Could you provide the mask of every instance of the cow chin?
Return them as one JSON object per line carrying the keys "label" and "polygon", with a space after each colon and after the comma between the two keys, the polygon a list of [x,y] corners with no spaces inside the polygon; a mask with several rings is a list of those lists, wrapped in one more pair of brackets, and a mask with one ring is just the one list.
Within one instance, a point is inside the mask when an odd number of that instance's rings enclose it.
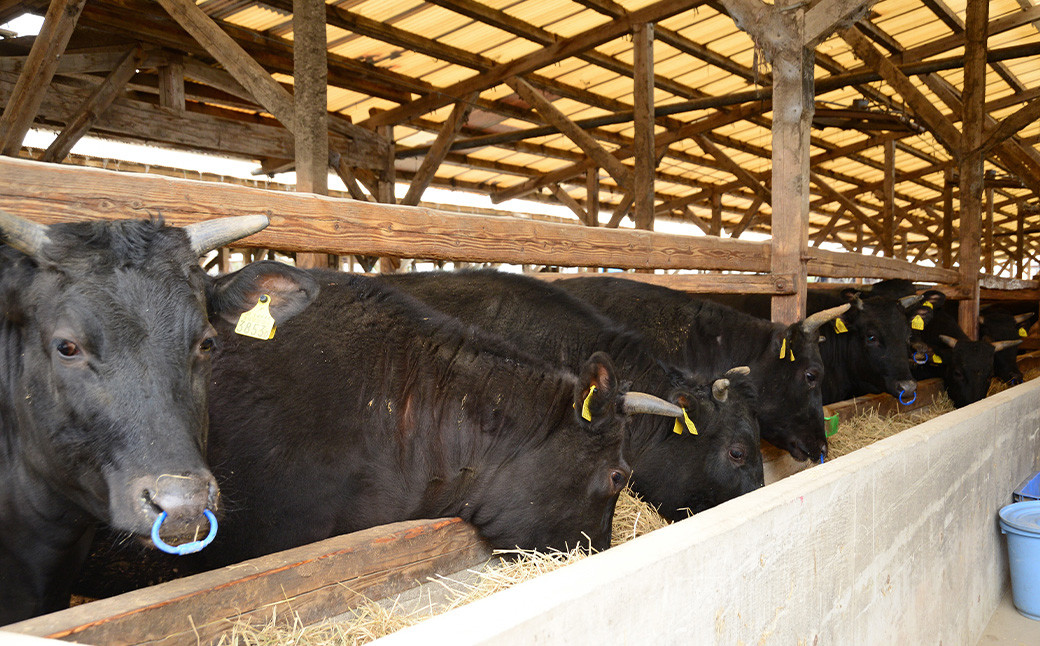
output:
{"label": "cow chin", "polygon": [[148,535],[161,512],[165,511],[168,515],[162,526],[163,539],[191,538],[208,529],[208,524],[203,514],[204,510],[216,511],[219,495],[215,479],[208,471],[167,473],[131,476],[117,473],[107,478],[109,487],[109,509],[110,523],[115,529],[142,535]]}

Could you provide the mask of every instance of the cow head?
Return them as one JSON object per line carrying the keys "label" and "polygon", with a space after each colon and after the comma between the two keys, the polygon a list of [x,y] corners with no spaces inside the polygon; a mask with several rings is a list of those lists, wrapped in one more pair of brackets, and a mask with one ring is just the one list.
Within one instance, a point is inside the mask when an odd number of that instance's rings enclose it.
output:
{"label": "cow head", "polygon": [[[0,301],[4,352],[2,416],[8,443],[14,443],[25,481],[34,483],[27,505],[72,506],[123,531],[147,535],[159,512],[166,511],[174,533],[202,524],[202,511],[218,507],[218,488],[204,461],[207,425],[206,394],[215,335],[210,319],[247,306],[240,302],[249,289],[239,288],[238,295],[209,300],[213,310],[207,311],[207,277],[198,264],[199,255],[262,229],[268,223],[265,216],[226,218],[184,228],[167,227],[160,220],[75,223],[45,227],[3,213],[0,223],[8,247],[0,267]],[[236,280],[254,287],[273,272],[252,268]],[[286,318],[295,312],[285,309],[275,316]],[[48,501],[38,499],[45,490]]]}
{"label": "cow head", "polygon": [[582,546],[600,550],[609,548],[614,507],[619,493],[627,485],[632,473],[624,455],[627,442],[626,423],[629,414],[652,412],[674,416],[682,413],[676,406],[641,393],[627,393],[624,385],[619,383],[611,359],[604,353],[596,352],[584,365],[568,396],[559,396],[549,412],[547,433],[536,445],[511,450],[512,455],[498,466],[490,480],[481,488],[480,499],[469,518],[495,548],[553,548],[562,550]]}
{"label": "cow head", "polygon": [[697,383],[690,377],[682,378],[668,398],[684,410],[686,415],[660,429],[658,441],[638,453],[634,460],[633,489],[645,499],[653,502],[663,516],[671,520],[680,520],[762,486],[763,469],[758,422],[754,412],[755,387],[749,377],[748,367],[738,367],[706,383]]}
{"label": "cow head", "polygon": [[[1015,314],[1001,307],[992,307],[979,314],[979,336],[994,342],[1021,340],[1028,336],[1029,329],[1036,320],[1037,316],[1036,312]],[[1003,346],[994,354],[994,376],[1003,382],[1011,384],[1021,383],[1024,378],[1017,364],[1017,346]]]}
{"label": "cow head", "polygon": [[775,326],[765,353],[751,369],[751,378],[755,381],[759,394],[757,406],[762,438],[781,449],[787,451],[797,460],[816,460],[825,455],[827,446],[822,408],[822,386],[824,375],[824,367],[819,348],[820,327],[849,310],[847,304],[812,314],[804,320],[788,326]]}
{"label": "cow head", "polygon": [[919,315],[925,324],[934,315],[934,309],[923,305],[921,296],[911,295],[896,299],[885,296],[862,297],[858,291],[849,289],[841,293],[853,306],[840,317],[850,337],[846,337],[849,356],[844,359],[847,363],[847,369],[854,372],[856,380],[865,385],[865,391],[884,391],[897,397],[901,396],[908,397],[916,392],[916,382],[911,375],[907,358],[911,340],[910,320]]}
{"label": "cow head", "polygon": [[967,339],[958,339],[940,334],[940,339],[947,348],[937,351],[942,357],[944,387],[956,407],[962,407],[980,400],[986,397],[993,374],[994,358],[996,352],[1013,348],[1021,343],[1021,339],[993,342],[986,340],[974,341]]}

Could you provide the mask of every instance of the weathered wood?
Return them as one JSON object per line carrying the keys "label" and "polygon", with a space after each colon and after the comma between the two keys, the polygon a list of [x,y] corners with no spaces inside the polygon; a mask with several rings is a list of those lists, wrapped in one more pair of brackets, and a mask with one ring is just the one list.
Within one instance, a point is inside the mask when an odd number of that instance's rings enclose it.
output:
{"label": "weathered wood", "polygon": [[711,206],[711,220],[708,235],[720,236],[722,232],[722,194],[716,193],[711,196],[710,204]]}
{"label": "weathered wood", "polygon": [[588,214],[574,198],[570,196],[564,188],[558,184],[554,184],[550,188],[553,194],[561,203],[569,208],[578,218],[583,224],[588,222]]}
{"label": "weathered wood", "polygon": [[789,0],[782,0],[776,4],[775,16],[783,35],[781,48],[774,52],[772,60],[774,81],[772,137],[772,221],[771,226],[772,274],[795,274],[795,293],[789,296],[777,296],[772,299],[771,319],[778,322],[791,323],[804,318],[806,310],[806,259],[809,255],[808,245],[810,128],[813,114],[813,53],[803,46],[804,6]]}
{"label": "weathered wood", "polygon": [[997,146],[1020,131],[1028,125],[1040,119],[1040,99],[1034,99],[1014,113],[1004,118],[998,125],[987,132],[984,140],[980,146],[980,151],[983,156]]}
{"label": "weathered wood", "polygon": [[455,104],[451,113],[444,123],[429,151],[424,158],[401,203],[413,206],[418,204],[424,192],[432,180],[438,168],[447,154],[451,144],[465,123],[473,107],[473,102],[476,98],[476,94],[471,94]]}
{"label": "weathered wood", "polygon": [[765,201],[772,201],[771,192],[749,172],[737,163],[704,135],[693,135],[692,138],[702,150],[712,156],[726,170],[735,175],[739,182],[750,189]]}
{"label": "weathered wood", "polygon": [[952,284],[959,280],[959,273],[955,270],[915,265],[897,259],[881,257],[873,257],[850,253],[836,252],[813,248],[809,251],[808,274],[816,276],[842,278],[906,278],[918,281]]}
{"label": "weathered wood", "polygon": [[586,211],[587,217],[585,224],[592,227],[599,226],[599,213],[600,209],[599,190],[600,186],[598,168],[590,168],[586,174]]}
{"label": "weathered wood", "polygon": [[812,48],[836,30],[845,28],[858,21],[877,0],[822,0],[806,11],[802,45]]}
{"label": "weathered wood", "polygon": [[[794,290],[794,277],[771,274],[661,274],[622,273],[608,275],[621,277],[630,280],[668,287],[672,289],[693,293],[734,294],[791,294]],[[544,280],[551,281],[576,277],[571,273],[537,272],[528,275]]]}
{"label": "weathered wood", "polygon": [[143,55],[142,49],[134,47],[125,52],[123,58],[112,71],[90,94],[74,116],[40,157],[41,161],[50,162],[60,162],[66,157],[73,147],[93,126],[117,97],[135,73]]}
{"label": "weathered wood", "polygon": [[509,79],[541,68],[554,62],[589,50],[629,32],[634,25],[653,22],[681,13],[702,4],[704,0],[659,0],[652,4],[630,13],[626,18],[618,19],[547,46],[529,54],[501,64],[483,74],[476,75],[458,82],[438,92],[432,92],[422,98],[394,109],[374,115],[360,125],[371,127],[373,126],[399,123],[434,110],[470,93],[483,91]]}
{"label": "weathered wood", "polygon": [[994,214],[994,189],[990,187],[985,188],[986,200],[986,213],[984,225],[983,254],[982,271],[992,275],[993,271],[994,243],[993,244]]}
{"label": "weathered wood", "polygon": [[634,123],[634,170],[630,173],[631,183],[628,187],[633,193],[632,217],[636,228],[650,230],[654,229],[654,178],[657,165],[654,144],[655,133],[654,114],[654,25],[643,23],[633,27],[634,87],[633,95]]}
{"label": "weathered wood", "polygon": [[166,62],[158,67],[159,87],[160,105],[174,110],[181,111],[185,109],[185,91],[184,64],[182,58],[178,55],[171,55]]}
{"label": "weathered wood", "polygon": [[32,48],[11,95],[5,102],[5,107],[0,119],[0,155],[17,156],[25,136],[38,112],[59,60],[67,45],[86,0],[52,0],[45,16],[43,26],[34,41]]}
{"label": "weathered wood", "polygon": [[882,200],[882,233],[881,237],[883,250],[886,256],[894,257],[894,242],[897,225],[895,218],[895,141],[889,140],[884,143],[883,193]]}
{"label": "weathered wood", "polygon": [[240,82],[266,110],[292,132],[295,120],[292,96],[258,63],[191,0],[156,0],[160,5],[212,56]]}
{"label": "weathered wood", "polygon": [[959,262],[961,286],[969,289],[969,297],[959,303],[958,320],[961,328],[972,339],[977,338],[979,303],[978,277],[980,266],[982,228],[983,170],[984,161],[980,148],[986,115],[984,111],[986,78],[986,29],[988,21],[989,0],[968,0],[965,35],[966,39],[961,152],[960,159],[960,218],[959,223],[960,245]]}
{"label": "weathered wood", "polygon": [[953,264],[953,259],[952,242],[954,233],[953,228],[954,213],[953,200],[953,190],[954,186],[953,177],[953,168],[947,168],[944,173],[943,203],[942,239],[941,256],[941,260],[943,268],[952,268]]}
{"label": "weathered wood", "polygon": [[740,220],[731,233],[731,238],[738,238],[747,230],[754,226],[756,220],[761,214],[760,208],[765,200],[760,196],[756,196],[743,214]]}
{"label": "weathered wood", "polygon": [[213,642],[239,618],[266,624],[276,616],[291,622],[296,615],[305,625],[338,614],[369,599],[374,600],[409,589],[438,573],[450,573],[488,561],[491,552],[473,527],[456,518],[407,521],[347,534],[222,568],[5,626],[4,631],[94,644],[194,644]]}

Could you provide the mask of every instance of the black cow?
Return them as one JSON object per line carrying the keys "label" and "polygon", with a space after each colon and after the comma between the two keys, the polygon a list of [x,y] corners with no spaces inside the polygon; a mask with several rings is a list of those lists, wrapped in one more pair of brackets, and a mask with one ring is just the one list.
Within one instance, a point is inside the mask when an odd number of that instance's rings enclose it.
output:
{"label": "black cow", "polygon": [[398,274],[381,277],[384,281],[449,314],[494,333],[505,336],[524,351],[575,369],[594,351],[608,351],[620,371],[639,390],[653,393],[682,405],[700,432],[675,434],[673,421],[643,416],[630,424],[631,447],[627,456],[634,473],[632,488],[667,518],[677,520],[757,488],[763,484],[762,460],[759,445],[758,425],[751,410],[754,394],[747,377],[740,373],[704,375],[699,379],[654,357],[643,335],[620,325],[571,294],[544,281],[525,276],[494,271],[465,271]]}
{"label": "black cow", "polygon": [[[209,316],[237,317],[260,287],[272,296],[274,317],[281,322],[307,302],[309,279],[301,272],[273,263],[252,266],[212,285],[198,264],[199,255],[262,229],[268,222],[263,215],[206,222],[182,229],[163,225],[160,220],[58,224],[46,227],[0,211],[0,230],[5,246],[0,247],[0,457],[0,625],[66,607],[71,583],[84,558],[98,519],[122,532],[147,535],[161,511],[166,511],[171,530],[205,527],[202,510],[218,506],[218,488],[202,457],[206,434],[206,393],[215,334]],[[215,297],[207,313],[207,286]]]}
{"label": "black cow", "polygon": [[[1037,312],[1028,312],[1016,314],[1002,306],[989,306],[979,313],[979,336],[994,342],[1020,340],[1028,336],[1029,327],[1037,320]],[[994,357],[994,376],[1003,382],[1010,384],[1015,384],[1023,382],[1023,376],[1017,365],[1018,347],[1005,347],[996,351]]]}
{"label": "black cow", "polygon": [[1012,348],[1021,343],[1021,338],[1005,341],[973,340],[963,331],[957,320],[955,303],[947,303],[943,294],[935,290],[930,290],[923,293],[924,303],[930,303],[936,314],[925,324],[919,334],[920,340],[927,345],[927,359],[922,365],[915,365],[913,372],[919,378],[941,377],[944,387],[956,407],[962,407],[985,398],[988,392],[993,374],[996,352]]}
{"label": "black cow", "polygon": [[381,524],[410,519],[459,516],[475,525],[494,548],[608,548],[614,505],[631,472],[624,455],[626,413],[648,410],[640,403],[650,399],[654,410],[680,416],[678,406],[638,393],[626,393],[607,354],[592,354],[579,376],[525,354],[500,338],[458,321],[370,277],[324,271],[311,273],[322,286],[319,299],[267,341],[238,336],[222,325],[213,373],[209,457],[228,505],[216,542],[200,554],[212,564],[222,564]]}
{"label": "black cow", "polygon": [[560,286],[598,308],[609,316],[644,333],[656,355],[702,372],[717,373],[733,365],[749,365],[757,396],[754,411],[759,421],[763,439],[789,452],[798,460],[822,458],[826,451],[820,385],[824,370],[817,343],[819,326],[849,308],[845,305],[789,326],[771,323],[713,302],[691,298],[688,294],[667,288],[614,277],[589,276],[557,281]]}

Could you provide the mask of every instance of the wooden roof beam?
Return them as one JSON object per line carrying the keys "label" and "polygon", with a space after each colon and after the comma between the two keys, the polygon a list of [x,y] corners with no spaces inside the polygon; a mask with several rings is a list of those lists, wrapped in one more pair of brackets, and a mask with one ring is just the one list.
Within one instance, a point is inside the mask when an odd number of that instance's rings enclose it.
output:
{"label": "wooden roof beam", "polygon": [[766,201],[771,202],[772,198],[770,191],[745,169],[738,164],[722,150],[703,135],[693,135],[692,138],[703,151],[716,159],[722,167],[735,176],[737,180],[749,188]]}
{"label": "wooden roof beam", "polygon": [[367,127],[400,123],[442,107],[457,98],[473,92],[479,92],[495,86],[510,78],[537,70],[558,60],[581,53],[628,33],[633,25],[654,22],[681,13],[701,4],[705,0],[660,0],[630,14],[627,19],[614,21],[562,40],[532,53],[499,65],[483,74],[470,77],[445,88],[441,92],[427,95],[415,101],[373,116],[359,124]]}
{"label": "wooden roof beam", "polygon": [[39,110],[45,94],[55,72],[59,59],[70,39],[86,0],[52,0],[47,11],[40,33],[35,39],[29,55],[11,97],[6,103],[0,122],[0,155],[16,156],[21,147],[23,140]]}
{"label": "wooden roof beam", "polygon": [[993,128],[988,131],[980,149],[981,154],[985,155],[994,148],[1016,134],[1026,126],[1040,118],[1040,99],[1034,99],[1012,114],[1004,118]]}
{"label": "wooden roof beam", "polygon": [[405,205],[418,205],[423,194],[448,152],[450,145],[467,119],[473,106],[472,101],[475,95],[471,94],[455,104],[449,116],[445,121],[430,150],[424,158],[401,203]]}
{"label": "wooden roof beam", "polygon": [[[951,25],[951,29],[955,33],[920,46],[904,50],[901,56],[902,61],[920,61],[949,51],[965,45],[965,38],[962,25],[959,31]],[[987,27],[987,35],[991,37],[1040,19],[1040,5],[1030,9],[998,18],[990,22]],[[933,3],[935,0],[924,0],[925,4]]]}
{"label": "wooden roof beam", "polygon": [[143,57],[143,51],[138,47],[134,47],[124,52],[123,58],[106,78],[94,89],[81,106],[77,113],[39,158],[42,162],[61,162],[68,154],[79,139],[86,134],[116,98],[134,74]]}

